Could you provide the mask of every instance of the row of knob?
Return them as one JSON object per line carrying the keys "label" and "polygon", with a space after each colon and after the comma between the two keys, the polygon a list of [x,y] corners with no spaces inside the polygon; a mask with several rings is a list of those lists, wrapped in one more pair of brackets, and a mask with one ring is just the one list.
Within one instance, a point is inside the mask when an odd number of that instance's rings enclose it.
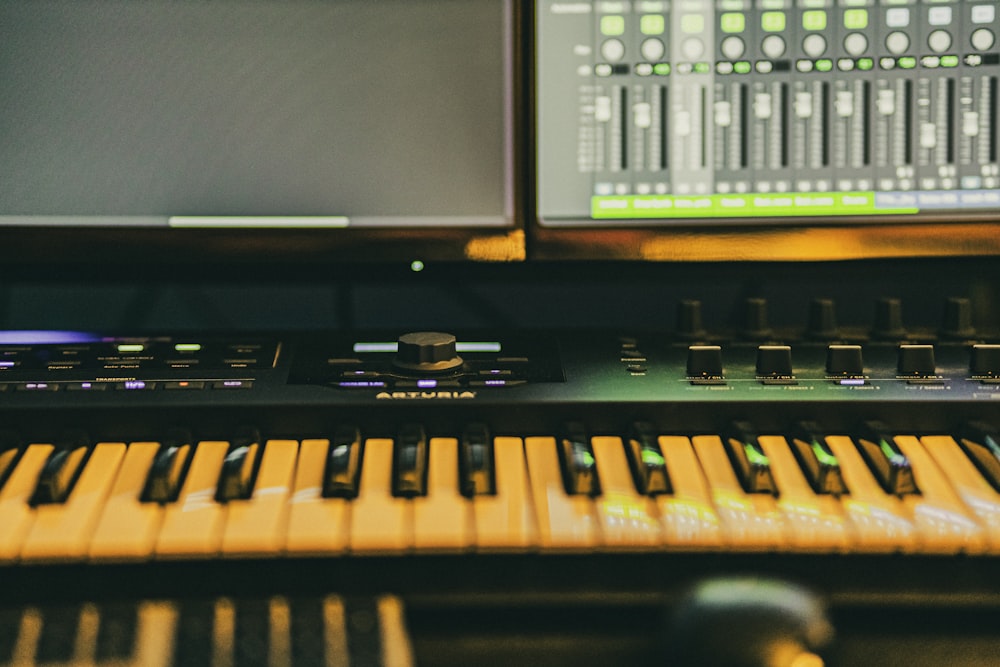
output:
{"label": "row of knob", "polygon": [[[925,344],[903,344],[898,346],[897,372],[899,376],[914,378],[936,377],[938,372],[934,346]],[[865,376],[862,345],[831,344],[827,348],[825,369],[828,376],[850,378]],[[794,376],[792,357],[792,347],[787,345],[759,345],[756,354],[756,376],[764,378],[790,378]],[[688,349],[687,366],[687,376],[691,378],[720,379],[724,376],[722,347],[717,345],[690,345]],[[973,378],[989,380],[1000,377],[1000,345],[990,344],[975,344],[971,349],[970,373]]]}
{"label": "row of knob", "polygon": [[[905,341],[909,334],[903,320],[901,300],[894,298],[882,298],[875,303],[874,323],[867,335],[873,340],[892,341]],[[971,300],[954,296],[945,302],[943,318],[938,334],[942,339],[957,340],[969,340],[977,335],[973,322]],[[837,322],[835,302],[831,299],[813,299],[809,305],[807,325],[803,336],[808,339],[835,341],[841,339],[844,335]],[[768,321],[768,304],[765,298],[749,298],[743,302],[738,336],[744,339],[764,341],[772,339],[775,333]],[[702,303],[697,300],[683,300],[678,304],[675,335],[678,339],[692,341],[704,340],[710,336],[704,324]]]}

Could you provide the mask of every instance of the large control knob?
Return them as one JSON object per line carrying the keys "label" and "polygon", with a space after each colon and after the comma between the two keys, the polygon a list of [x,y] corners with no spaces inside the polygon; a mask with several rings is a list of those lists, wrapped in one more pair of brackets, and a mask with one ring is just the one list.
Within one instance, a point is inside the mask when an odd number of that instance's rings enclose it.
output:
{"label": "large control knob", "polygon": [[450,371],[462,366],[463,360],[457,353],[457,343],[454,335],[438,332],[416,332],[402,335],[398,340],[397,354],[394,363],[398,368],[426,373],[438,373]]}

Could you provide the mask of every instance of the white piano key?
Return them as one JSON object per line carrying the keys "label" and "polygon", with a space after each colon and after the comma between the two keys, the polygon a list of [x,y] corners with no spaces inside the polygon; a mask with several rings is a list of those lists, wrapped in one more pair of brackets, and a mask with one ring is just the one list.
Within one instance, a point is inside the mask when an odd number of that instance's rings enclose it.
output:
{"label": "white piano key", "polygon": [[497,436],[494,440],[494,458],[496,494],[491,496],[482,495],[472,498],[476,549],[480,551],[512,550],[522,551],[537,545],[537,532],[534,522],[534,510],[531,500],[523,442],[518,438]]}
{"label": "white piano key", "polygon": [[65,502],[40,505],[35,508],[35,519],[22,548],[21,561],[49,561],[80,560],[88,554],[90,539],[125,454],[126,447],[125,443],[102,443],[96,445]]}
{"label": "white piano key", "polygon": [[197,555],[206,556],[218,553],[224,522],[225,507],[214,499],[221,469],[230,444],[223,441],[203,441],[198,444],[187,475],[176,502],[166,507],[162,525],[156,543],[155,556],[166,558]]}
{"label": "white piano key", "polygon": [[326,439],[311,439],[301,441],[292,494],[289,500],[290,507],[287,537],[285,547],[290,554],[326,554],[341,553],[346,550],[349,536],[349,520],[351,500],[343,498],[323,498],[323,478],[330,441]]}
{"label": "white piano key", "polygon": [[563,484],[557,452],[555,439],[551,437],[530,437],[524,440],[529,477],[536,514],[540,547],[544,550],[591,550],[600,544],[600,535],[593,500],[587,496],[567,494]]}
{"label": "white piano key", "polygon": [[629,469],[622,439],[613,437],[593,437],[591,443],[601,484],[601,494],[594,499],[602,539],[605,546],[612,549],[628,549],[653,548],[662,542],[662,532],[654,500],[637,492]]}
{"label": "white piano key", "polygon": [[745,492],[739,482],[724,449],[723,441],[717,436],[694,436],[692,442],[709,484],[716,509],[722,521],[727,543],[732,547],[743,550],[771,550],[783,548],[788,544],[785,533],[784,519],[777,506],[776,500],[772,495],[759,493],[751,494]]}
{"label": "white piano key", "polygon": [[154,442],[136,442],[129,444],[117,475],[90,542],[89,549],[90,558],[94,560],[137,560],[151,557],[164,510],[158,503],[143,503],[140,498],[151,467],[160,445]]}
{"label": "white piano key", "polygon": [[411,502],[413,507],[413,539],[415,549],[420,552],[435,551],[461,551],[469,548],[473,540],[473,518],[471,502],[459,492],[458,465],[458,440],[450,438],[432,438],[429,444],[427,490],[427,496],[413,498]]}
{"label": "white piano key", "polygon": [[280,552],[285,542],[288,501],[292,486],[298,447],[298,442],[289,440],[271,440],[266,442],[251,497],[245,500],[234,500],[227,503],[227,511],[221,544],[222,554],[243,556],[264,555],[274,555]]}
{"label": "white piano key", "polygon": [[412,505],[407,499],[393,497],[392,492],[392,465],[393,441],[389,439],[368,439],[365,445],[358,499],[351,501],[349,550],[355,553],[400,553],[409,549],[413,541],[413,518]]}
{"label": "white piano key", "polygon": [[689,439],[681,436],[661,436],[658,441],[665,460],[674,493],[657,496],[655,500],[664,528],[664,540],[666,545],[672,548],[689,549],[716,548],[723,544],[723,535],[721,521],[712,502],[711,491]]}
{"label": "white piano key", "polygon": [[34,519],[35,510],[28,504],[40,473],[53,450],[53,446],[49,444],[33,444],[28,447],[0,490],[0,515],[3,519],[0,523],[0,563],[15,561],[20,553],[24,538],[28,533]]}

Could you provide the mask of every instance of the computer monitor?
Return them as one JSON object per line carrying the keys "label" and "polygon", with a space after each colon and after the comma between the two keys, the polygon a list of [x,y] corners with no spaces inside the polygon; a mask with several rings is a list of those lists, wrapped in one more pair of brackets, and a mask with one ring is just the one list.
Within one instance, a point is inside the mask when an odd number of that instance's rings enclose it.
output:
{"label": "computer monitor", "polygon": [[514,189],[517,29],[512,0],[146,0],[13,0],[0,4],[0,228],[7,262],[58,263],[142,262],[152,267],[181,263],[330,264],[410,260],[519,260],[524,258],[524,238]]}
{"label": "computer monitor", "polygon": [[808,259],[1000,253],[1000,82],[1000,9],[990,0],[640,0],[634,2],[541,0],[535,4],[534,109],[536,247],[540,256],[619,259]]}

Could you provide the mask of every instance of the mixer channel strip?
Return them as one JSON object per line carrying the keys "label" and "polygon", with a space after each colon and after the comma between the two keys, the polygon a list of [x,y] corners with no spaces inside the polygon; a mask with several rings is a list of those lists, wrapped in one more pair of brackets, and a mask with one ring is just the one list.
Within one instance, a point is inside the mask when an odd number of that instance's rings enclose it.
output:
{"label": "mixer channel strip", "polygon": [[647,423],[636,423],[624,436],[588,434],[581,422],[569,423],[554,436],[494,436],[484,424],[470,424],[458,437],[436,436],[414,422],[399,426],[397,438],[365,437],[356,426],[339,427],[329,439],[266,439],[247,429],[228,441],[196,440],[180,431],[161,442],[110,442],[32,443],[6,450],[7,471],[0,493],[0,563],[70,562],[295,555],[672,550],[720,549],[753,551],[977,553],[1000,550],[1000,501],[995,474],[1000,456],[996,433],[988,424],[974,423],[957,435],[896,435],[885,424],[869,423],[851,435],[828,435],[816,422],[801,422],[786,435],[760,433],[744,420],[722,435],[665,435]]}
{"label": "mixer channel strip", "polygon": [[221,598],[48,605],[0,608],[0,664],[4,667],[33,667],[37,665],[86,665],[94,667],[360,667],[412,667],[414,661],[399,599],[389,596],[356,598],[333,595],[322,597]]}

